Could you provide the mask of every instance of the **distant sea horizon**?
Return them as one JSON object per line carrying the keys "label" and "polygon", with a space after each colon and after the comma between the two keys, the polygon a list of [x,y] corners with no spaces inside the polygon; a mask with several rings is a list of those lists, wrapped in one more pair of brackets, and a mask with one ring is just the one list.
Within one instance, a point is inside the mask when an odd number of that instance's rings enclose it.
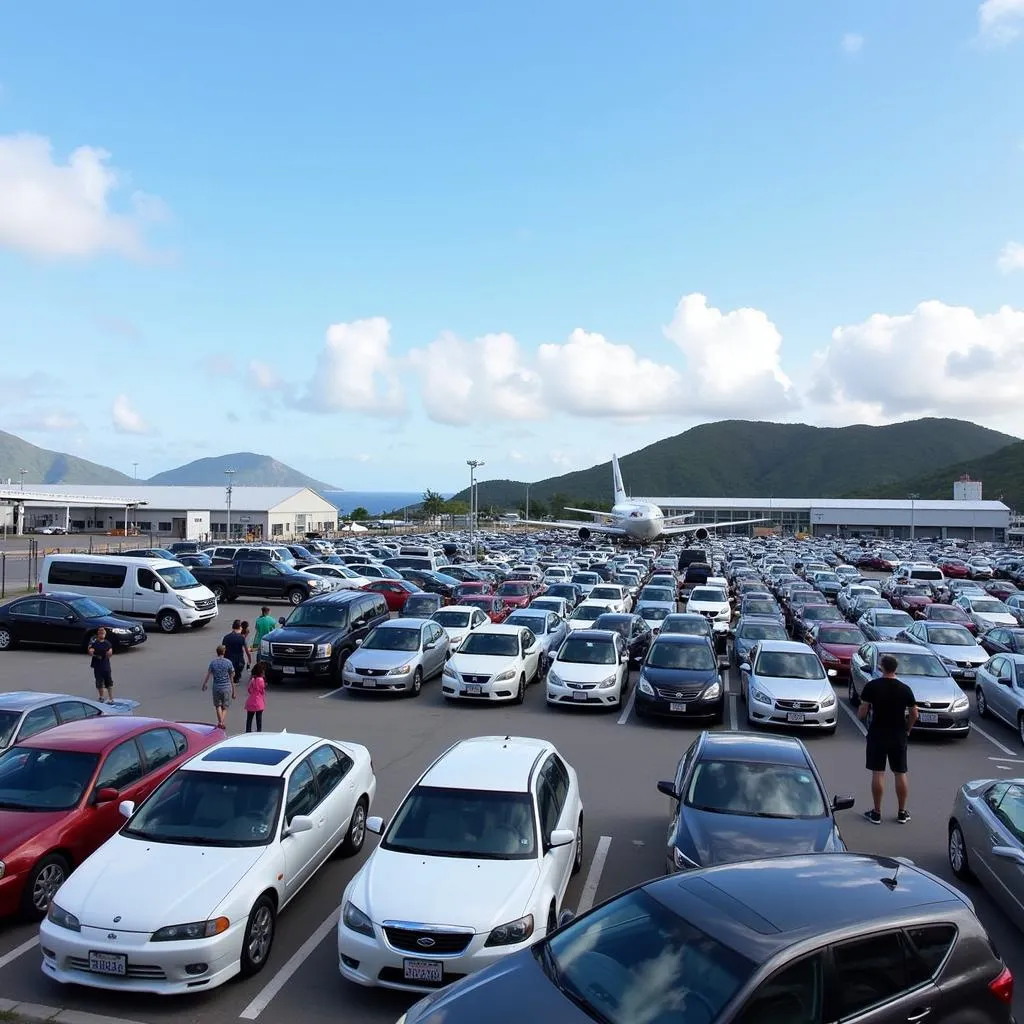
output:
{"label": "distant sea horizon", "polygon": [[[358,491],[324,489],[321,493],[324,498],[333,503],[342,514],[349,515],[355,508],[364,507],[371,516],[378,516],[385,513],[421,503],[423,499],[423,492]],[[454,492],[442,493],[445,498],[451,497]]]}

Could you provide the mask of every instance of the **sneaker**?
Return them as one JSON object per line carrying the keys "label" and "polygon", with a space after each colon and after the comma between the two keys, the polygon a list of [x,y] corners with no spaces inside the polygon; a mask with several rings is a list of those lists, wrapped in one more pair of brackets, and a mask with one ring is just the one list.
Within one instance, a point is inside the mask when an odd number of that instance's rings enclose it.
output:
{"label": "sneaker", "polygon": [[874,824],[880,824],[882,820],[880,813],[872,809],[864,811],[864,817],[870,822]]}
{"label": "sneaker", "polygon": [[911,822],[912,818],[908,810],[904,810],[899,811],[896,819],[898,823],[905,824]]}

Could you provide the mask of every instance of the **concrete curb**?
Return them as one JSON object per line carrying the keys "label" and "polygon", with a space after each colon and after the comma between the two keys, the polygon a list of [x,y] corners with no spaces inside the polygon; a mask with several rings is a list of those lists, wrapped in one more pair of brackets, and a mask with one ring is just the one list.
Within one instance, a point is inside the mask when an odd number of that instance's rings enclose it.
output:
{"label": "concrete curb", "polygon": [[95,1014],[39,1004],[0,999],[0,1013],[13,1016],[13,1020],[20,1020],[38,1022],[51,1022],[51,1024],[141,1024],[130,1020],[110,1017],[104,1014]]}

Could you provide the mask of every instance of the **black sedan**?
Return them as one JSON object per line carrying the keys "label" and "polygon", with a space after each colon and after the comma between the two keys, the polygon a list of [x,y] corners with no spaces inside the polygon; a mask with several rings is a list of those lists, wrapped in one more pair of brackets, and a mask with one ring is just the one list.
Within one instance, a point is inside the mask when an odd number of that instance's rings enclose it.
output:
{"label": "black sedan", "polygon": [[104,627],[115,651],[130,648],[146,641],[147,635],[140,624],[114,615],[106,608],[90,598],[72,593],[57,592],[23,597],[0,607],[0,650],[6,650],[17,644],[66,646],[86,650],[100,627]]}
{"label": "black sedan", "polygon": [[598,617],[591,628],[598,630],[606,630],[619,633],[626,643],[631,667],[639,666],[646,656],[651,644],[654,634],[644,619],[637,614],[607,613]]}
{"label": "black sedan", "polygon": [[704,732],[697,738],[679,762],[674,779],[657,783],[659,790],[672,798],[673,806],[666,861],[668,873],[735,861],[793,853],[838,853],[846,850],[833,812],[854,806],[854,797],[828,797],[819,773],[803,742],[794,737],[731,732],[715,733]]}
{"label": "black sedan", "polygon": [[978,644],[990,654],[1006,653],[1017,654],[1024,654],[1024,628],[1010,627],[994,627],[977,637]]}
{"label": "black sedan", "polygon": [[653,715],[691,719],[709,719],[720,723],[724,715],[725,696],[717,658],[710,640],[706,637],[681,634],[666,634],[663,630],[651,646],[641,669],[635,693],[635,710],[638,717]]}

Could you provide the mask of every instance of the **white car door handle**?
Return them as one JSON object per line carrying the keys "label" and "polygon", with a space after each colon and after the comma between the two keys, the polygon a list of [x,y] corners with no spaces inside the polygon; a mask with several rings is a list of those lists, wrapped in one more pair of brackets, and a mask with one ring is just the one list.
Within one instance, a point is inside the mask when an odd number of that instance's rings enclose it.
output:
{"label": "white car door handle", "polygon": [[917,1014],[906,1018],[909,1023],[920,1021],[926,1018],[931,1013],[931,1009],[930,1007]]}

